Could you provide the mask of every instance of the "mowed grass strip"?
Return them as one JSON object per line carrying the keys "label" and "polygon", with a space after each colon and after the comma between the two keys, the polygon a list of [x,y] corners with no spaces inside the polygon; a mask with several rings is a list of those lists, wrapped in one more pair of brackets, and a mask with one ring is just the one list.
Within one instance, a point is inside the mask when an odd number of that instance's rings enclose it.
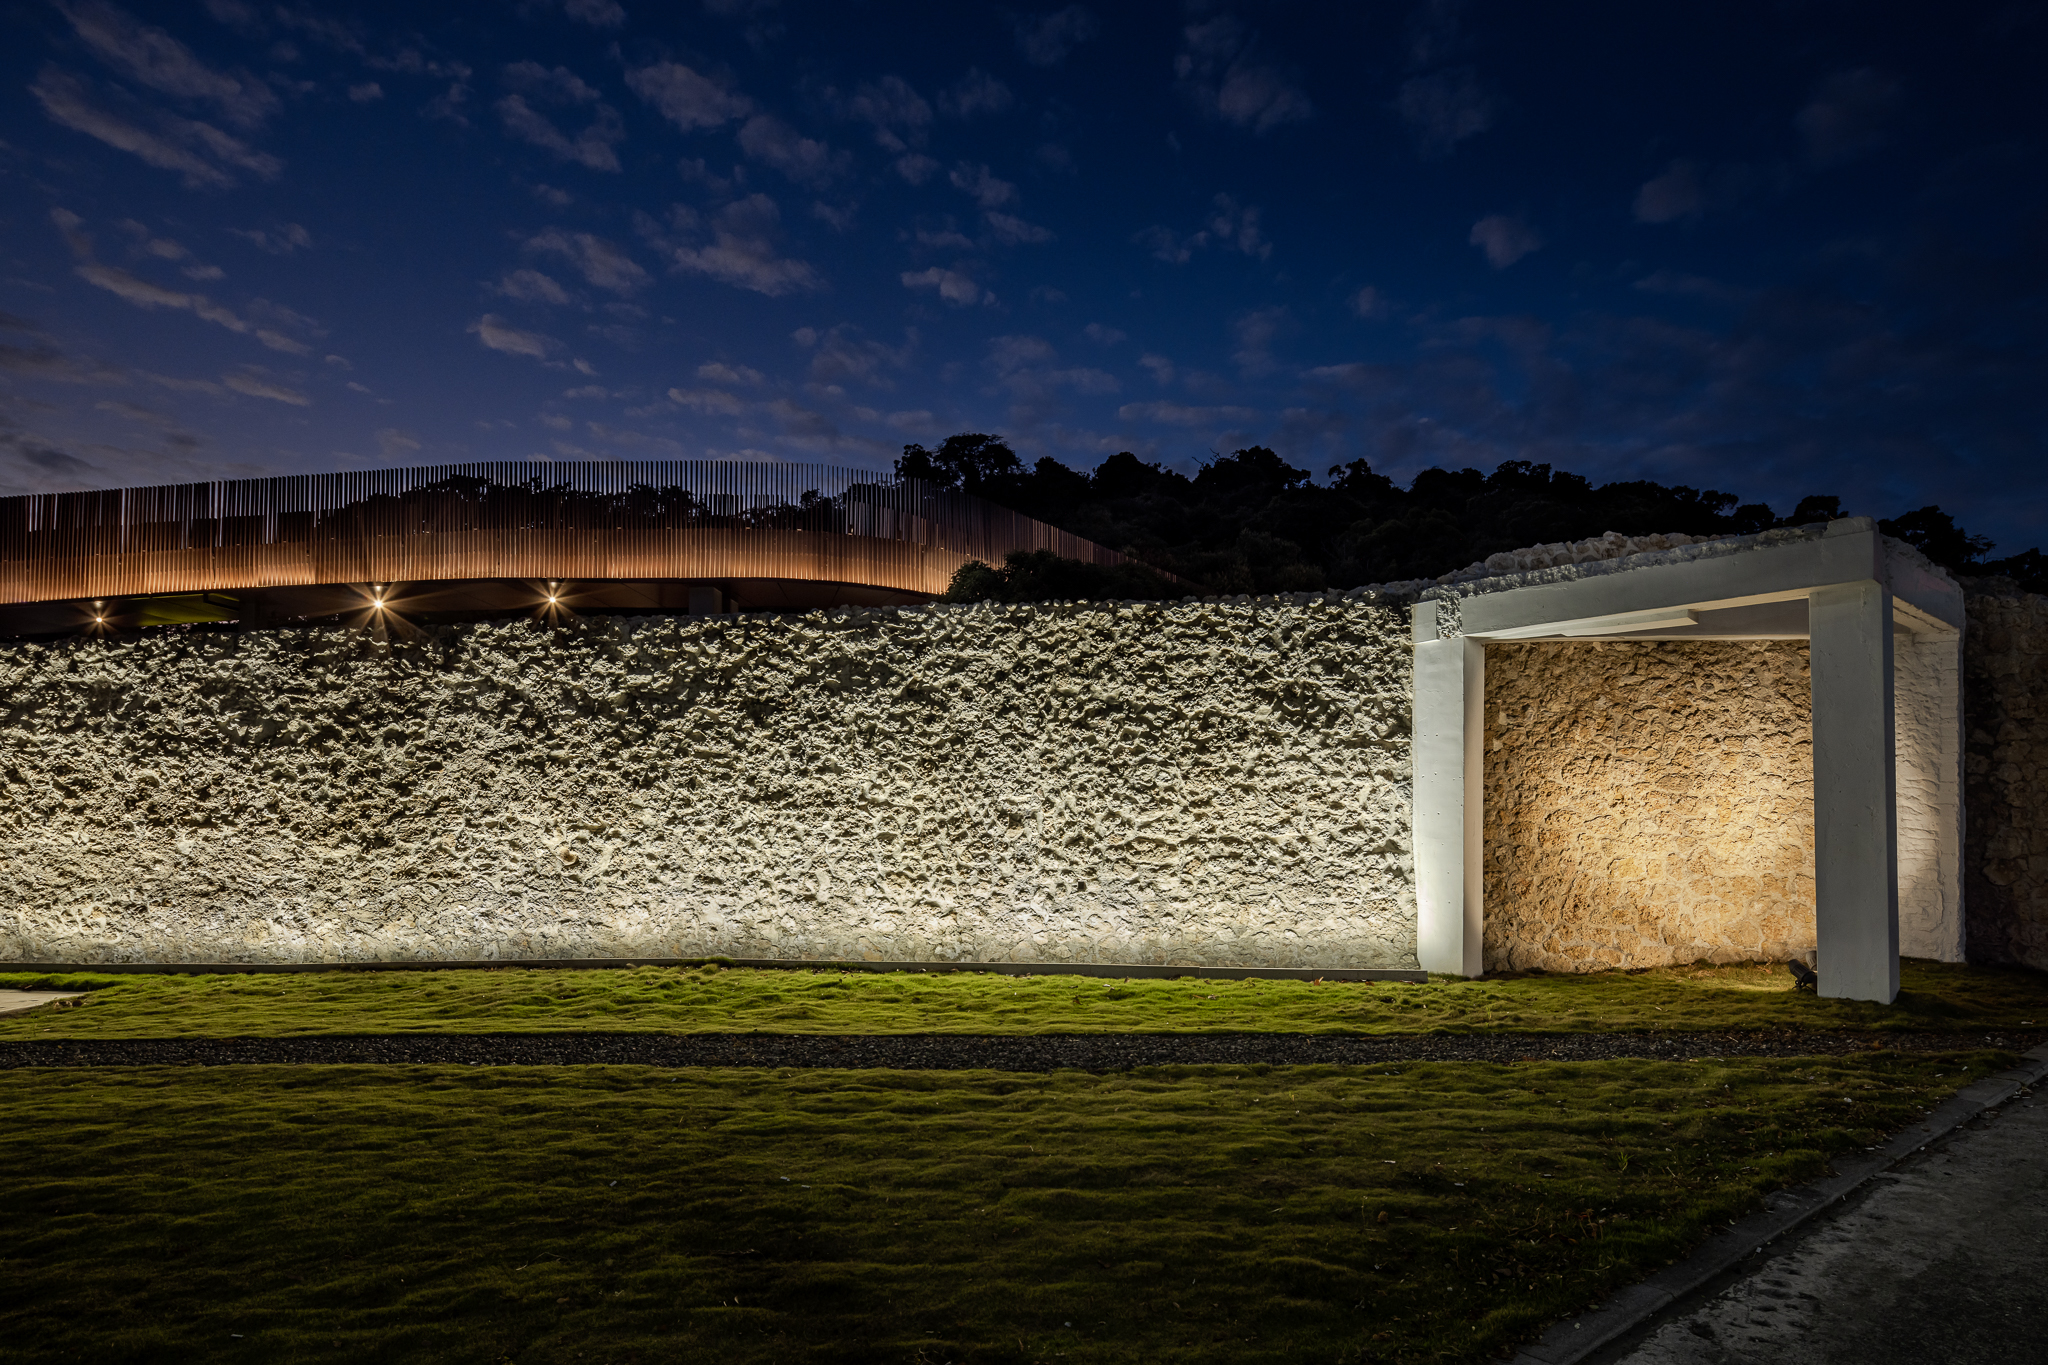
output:
{"label": "mowed grass strip", "polygon": [[1894,1030],[2048,1027],[2048,974],[1910,961],[1902,965],[1903,992],[1892,1007],[1796,994],[1783,967],[1745,966],[1378,984],[1262,980],[1124,980],[1067,976],[697,968],[574,970],[519,968],[224,975],[0,974],[0,987],[92,990],[84,1005],[0,1019],[0,1038],[243,1037],[332,1034],[657,1031],[827,1034],[1249,1032],[1388,1034],[1812,1028]]}
{"label": "mowed grass strip", "polygon": [[1364,1068],[1173,1068],[1121,1075],[527,1068],[274,1067],[0,1072],[8,1237],[0,1245],[0,1337],[9,1360],[488,1361],[1478,1361],[1674,1258],[1776,1187],[1821,1174],[1831,1154],[1865,1148],[2010,1056],[1869,1054],[1850,1059],[1420,1065]]}

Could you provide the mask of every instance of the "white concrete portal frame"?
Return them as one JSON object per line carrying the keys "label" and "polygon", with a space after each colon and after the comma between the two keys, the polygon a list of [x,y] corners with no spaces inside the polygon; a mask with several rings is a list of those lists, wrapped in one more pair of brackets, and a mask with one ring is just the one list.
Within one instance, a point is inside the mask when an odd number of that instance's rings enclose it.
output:
{"label": "white concrete portal frame", "polygon": [[1680,548],[1524,572],[1429,589],[1415,606],[1414,837],[1420,964],[1430,971],[1475,977],[1483,972],[1483,755],[1487,642],[1808,639],[1811,682],[1816,918],[1820,994],[1890,1003],[1898,994],[1900,954],[1961,961],[1961,645],[1964,611],[1960,586],[1909,546],[1880,535],[1867,517],[1697,543]]}

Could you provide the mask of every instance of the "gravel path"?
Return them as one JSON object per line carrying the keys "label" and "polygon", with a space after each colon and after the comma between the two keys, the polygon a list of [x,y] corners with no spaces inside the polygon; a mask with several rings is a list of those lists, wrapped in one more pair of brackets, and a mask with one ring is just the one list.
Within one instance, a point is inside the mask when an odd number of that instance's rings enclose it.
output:
{"label": "gravel path", "polygon": [[1667,1318],[1640,1343],[1595,1357],[1622,1365],[1924,1365],[1928,1362],[1969,1362],[1974,1365],[2037,1365],[2048,1356],[2040,1326],[2048,1314],[2048,1222],[2041,1215],[2048,1188],[2048,1101],[2019,1099],[1969,1125],[1951,1139],[1877,1177],[1863,1196],[1804,1232],[1751,1258],[1742,1277],[1708,1300]]}
{"label": "gravel path", "polygon": [[638,1065],[665,1067],[758,1067],[1113,1071],[1175,1064],[1362,1065],[1392,1062],[1650,1059],[1675,1060],[1716,1057],[1845,1055],[1883,1049],[1920,1053],[1986,1049],[2020,1052],[2048,1040],[2048,1033],[2036,1030],[1983,1032],[1733,1032],[1525,1034],[1372,1037],[1287,1034],[1001,1035],[529,1034],[0,1041],[0,1068],[38,1067],[303,1064]]}

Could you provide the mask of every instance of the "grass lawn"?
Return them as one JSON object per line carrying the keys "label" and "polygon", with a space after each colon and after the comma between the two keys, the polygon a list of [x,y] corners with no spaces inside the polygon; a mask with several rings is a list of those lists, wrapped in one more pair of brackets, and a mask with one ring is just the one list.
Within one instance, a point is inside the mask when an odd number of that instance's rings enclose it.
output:
{"label": "grass lawn", "polygon": [[[0,1341],[9,1360],[888,1361],[1479,1361],[1678,1255],[1774,1187],[1811,1177],[2011,1058],[1983,1052],[1934,1057],[1876,1052],[1838,1059],[1161,1069],[1123,1075],[441,1067],[274,1067],[0,1072],[7,1239],[0,1243]],[[838,986],[795,976],[591,973],[576,987],[493,973],[504,993],[472,993],[462,977],[333,977],[384,1026],[452,1028],[481,1018],[520,1027],[732,1027],[715,1009],[777,995],[761,1026],[929,1028],[919,1008],[981,1001],[995,984],[970,978]],[[1343,1027],[1365,1008],[1379,1027],[1489,1027],[1474,1002],[1504,998],[1495,986],[1414,988],[1439,1018],[1408,1019],[1387,988],[1225,987],[1233,1027]],[[316,1000],[330,978],[263,977],[176,986],[132,980],[66,1022],[162,1008],[181,991],[212,1021],[281,1021],[258,988]],[[1122,1012],[1070,981],[1031,986],[1044,1028],[1172,1018],[1182,986],[1134,982]],[[1600,983],[1513,983],[1539,1020],[1582,1011],[1636,1025]],[[1672,974],[1631,980],[1674,1003],[1729,990]],[[1767,997],[1765,1011],[1815,1008]],[[778,1017],[817,1000],[813,1017]]]}
{"label": "grass lawn", "polygon": [[506,969],[193,976],[0,974],[0,986],[94,990],[84,1006],[0,1019],[0,1037],[79,1038],[568,1031],[761,1032],[821,1034],[1175,1032],[1425,1033],[1814,1028],[1898,1030],[2048,1027],[2048,974],[1908,961],[1902,967],[1903,993],[1892,1007],[1795,994],[1783,967],[1715,967],[1390,984],[1198,980],[1114,980],[1074,977],[697,968],[590,970]]}

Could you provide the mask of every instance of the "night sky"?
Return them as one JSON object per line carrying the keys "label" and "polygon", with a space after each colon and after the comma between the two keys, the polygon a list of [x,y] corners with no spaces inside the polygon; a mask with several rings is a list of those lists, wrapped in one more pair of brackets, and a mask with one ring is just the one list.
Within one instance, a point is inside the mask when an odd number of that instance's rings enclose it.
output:
{"label": "night sky", "polygon": [[1083,469],[1122,449],[1189,471],[1214,453],[1260,443],[1315,471],[1358,458],[1404,482],[1418,470],[1531,459],[1592,476],[1690,483],[1789,508],[1804,493],[1840,493],[1849,512],[1887,516],[1934,501],[2008,553],[2048,539],[2048,116],[2048,13],[2041,4],[1103,4],[1062,8],[700,0],[378,6],[62,1],[0,12],[0,493],[483,459],[750,458],[886,467],[903,445],[976,429]]}

